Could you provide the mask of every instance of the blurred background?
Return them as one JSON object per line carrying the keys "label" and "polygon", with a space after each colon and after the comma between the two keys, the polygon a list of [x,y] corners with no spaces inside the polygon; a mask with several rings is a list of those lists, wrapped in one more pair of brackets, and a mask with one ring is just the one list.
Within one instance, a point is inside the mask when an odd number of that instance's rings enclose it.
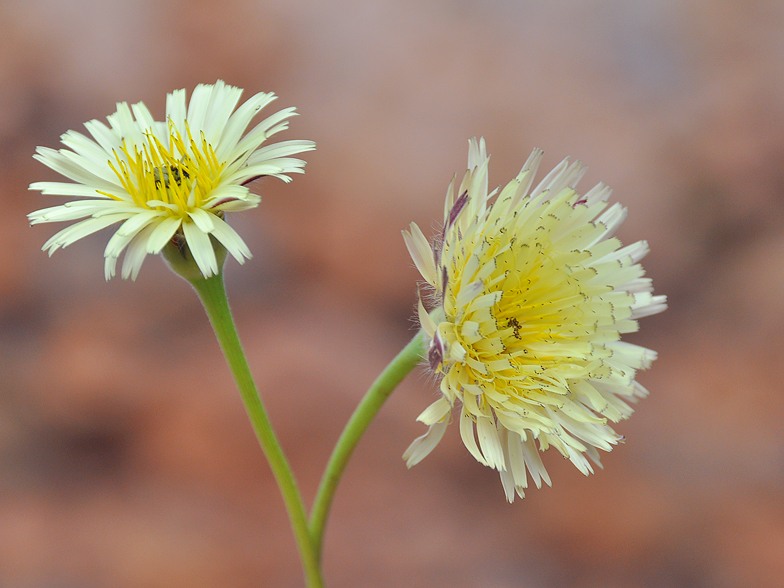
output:
{"label": "blurred background", "polygon": [[408,472],[400,454],[425,428],[414,419],[438,394],[432,378],[420,369],[391,398],[362,441],[338,492],[325,543],[325,577],[329,587],[773,587],[784,577],[784,404],[782,346],[784,313],[784,4],[776,0],[624,0],[577,1],[463,0],[203,1],[31,0],[0,4],[0,243],[0,587],[29,588],[303,586],[302,575],[283,506],[197,297],[156,258],[149,258],[136,283],[104,279],[102,253],[110,231],[99,233],[47,258],[39,249],[58,226],[28,226],[25,214],[62,200],[26,190],[30,182],[58,178],[31,157],[37,144],[59,148],[59,134],[114,112],[116,101],[144,101],[161,120],[167,91],[222,79],[247,92],[275,91],[280,97],[272,109],[295,105],[301,114],[281,139],[315,139],[319,150],[305,154],[307,173],[288,185],[271,178],[254,184],[264,199],[259,209],[230,218],[255,255],[242,269],[231,259],[225,269],[230,296],[254,372],[307,501],[313,498],[321,470],[342,426],[375,376],[412,335],[417,279],[399,232],[411,222],[436,228],[450,178],[465,169],[468,137],[484,135],[492,155],[490,184],[502,185],[515,175],[534,146],[545,148],[544,170],[569,155],[591,166],[580,188],[605,180],[630,213],[618,236],[627,243],[646,238],[653,249],[644,266],[671,306],[665,314],[645,319],[631,341],[660,351],[653,369],[638,378],[652,393],[618,429],[628,441],[602,458],[606,469],[586,478],[551,450],[544,458],[554,484],[507,505],[497,474],[469,457],[454,426],[428,459]]}

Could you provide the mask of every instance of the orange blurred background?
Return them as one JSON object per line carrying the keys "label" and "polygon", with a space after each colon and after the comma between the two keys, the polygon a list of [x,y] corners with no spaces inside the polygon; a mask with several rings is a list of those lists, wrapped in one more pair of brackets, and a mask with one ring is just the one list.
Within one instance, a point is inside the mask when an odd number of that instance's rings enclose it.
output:
{"label": "orange blurred background", "polygon": [[57,177],[31,157],[37,144],[59,148],[59,134],[114,112],[115,101],[143,101],[162,119],[166,92],[220,79],[253,93],[274,90],[280,97],[273,108],[295,105],[301,114],[280,139],[315,139],[319,150],[305,154],[307,173],[288,185],[270,178],[254,185],[264,199],[259,209],[230,218],[255,255],[243,268],[229,260],[225,276],[242,337],[266,403],[308,502],[339,430],[374,377],[412,335],[417,276],[399,233],[411,221],[435,228],[450,177],[465,170],[468,137],[484,135],[492,155],[490,185],[506,184],[536,145],[546,150],[543,171],[570,154],[591,166],[581,189],[605,180],[630,213],[618,236],[626,243],[647,238],[653,251],[643,263],[671,309],[647,320],[629,340],[659,350],[660,359],[638,379],[653,392],[618,429],[628,441],[602,458],[606,469],[586,478],[551,450],[544,456],[554,484],[507,505],[497,473],[471,459],[454,427],[426,461],[407,471],[400,454],[425,428],[414,419],[438,394],[431,377],[419,370],[404,382],[363,438],[338,492],[325,543],[325,576],[329,587],[774,587],[784,578],[783,306],[784,286],[784,4],[776,0],[535,2],[510,0],[213,2],[26,1],[0,4],[0,191],[4,212],[0,221],[0,586],[11,588],[303,586],[302,576],[283,506],[197,297],[157,259],[149,258],[137,282],[104,281],[102,254],[109,232],[94,235],[49,258],[39,249],[57,226],[27,226],[26,213],[63,201],[27,191],[28,183]]}

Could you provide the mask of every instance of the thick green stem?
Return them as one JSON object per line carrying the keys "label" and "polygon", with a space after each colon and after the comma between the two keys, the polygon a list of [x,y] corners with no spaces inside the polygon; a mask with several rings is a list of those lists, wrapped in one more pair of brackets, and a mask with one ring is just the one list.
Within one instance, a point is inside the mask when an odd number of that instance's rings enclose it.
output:
{"label": "thick green stem", "polygon": [[247,363],[230,310],[224,286],[222,274],[206,279],[195,279],[190,281],[201,299],[235,380],[245,407],[260,445],[266,456],[279,487],[285,503],[297,543],[309,588],[323,588],[318,552],[309,532],[306,513],[294,476],[280,445],[275,435]]}
{"label": "thick green stem", "polygon": [[338,484],[349,459],[363,434],[386,400],[401,381],[421,362],[424,348],[422,331],[408,343],[376,379],[356,409],[343,431],[334,449],[324,473],[312,509],[309,524],[310,531],[316,556],[320,560],[325,527],[331,504]]}

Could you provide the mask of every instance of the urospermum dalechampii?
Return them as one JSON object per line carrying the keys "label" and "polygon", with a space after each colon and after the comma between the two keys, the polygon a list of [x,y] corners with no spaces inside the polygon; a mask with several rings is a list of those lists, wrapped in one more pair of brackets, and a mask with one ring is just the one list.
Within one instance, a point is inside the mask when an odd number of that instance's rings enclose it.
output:
{"label": "urospermum dalechampii", "polygon": [[520,174],[501,191],[488,193],[488,158],[483,140],[470,140],[468,169],[456,193],[454,179],[447,193],[443,233],[431,246],[415,223],[403,236],[416,265],[433,290],[431,313],[419,301],[420,330],[376,378],[346,424],[327,463],[309,513],[293,473],[269,419],[234,324],[221,269],[228,251],[241,263],[251,254],[241,237],[225,222],[225,214],[254,208],[261,202],[246,186],[260,176],[290,180],[286,174],[302,172],[305,162],[291,156],[316,148],[311,141],[287,141],[262,147],[267,138],[286,128],[294,108],[278,111],[245,133],[253,117],[276,97],[260,92],[237,108],[242,91],[220,82],[197,86],[188,105],[183,89],[167,96],[165,122],[155,122],[145,105],[120,103],[106,125],[94,119],[86,124],[90,137],[69,130],[62,138],[65,149],[38,148],[35,158],[73,182],[34,182],[29,188],[78,199],[29,214],[30,223],[78,221],[49,238],[44,247],[49,253],[119,222],[105,249],[105,279],[115,275],[117,259],[124,253],[121,277],[135,279],[147,254],[163,253],[173,270],[190,282],[202,302],[234,379],[254,432],[278,484],[300,554],[308,588],[324,588],[321,567],[324,534],[333,498],[352,452],[389,395],[425,357],[439,377],[442,396],[418,417],[430,429],[403,454],[410,467],[425,457],[440,441],[454,410],[459,411],[460,433],[467,448],[478,461],[499,471],[508,501],[523,495],[529,472],[536,486],[551,482],[538,454],[552,445],[586,474],[592,471],[588,458],[599,464],[598,449],[609,451],[621,438],[609,425],[632,414],[628,402],[648,393],[635,380],[636,370],[647,368],[656,356],[654,351],[619,341],[622,334],[637,330],[637,319],[666,309],[665,296],[655,296],[639,262],[649,250],[645,241],[624,247],[612,236],[625,217],[625,208],[606,204],[611,191],[601,183],[581,197],[574,189],[585,169],[564,160],[529,194],[543,152],[535,149]]}
{"label": "urospermum dalechampii", "polygon": [[122,277],[136,279],[146,255],[159,253],[172,239],[180,249],[187,245],[201,275],[207,278],[220,272],[211,237],[216,240],[241,263],[252,255],[243,240],[224,220],[225,213],[242,211],[258,206],[261,197],[251,193],[246,184],[261,176],[273,176],[289,182],[288,173],[302,173],[305,162],[290,156],[316,148],[312,141],[296,140],[261,146],[269,137],[288,127],[288,118],[295,114],[295,108],[286,108],[266,118],[244,135],[252,119],[277,96],[260,92],[236,108],[243,90],[218,81],[215,85],[197,85],[186,108],[185,90],[176,90],[166,96],[166,122],[155,121],[144,104],[117,103],[117,111],[108,117],[109,127],[95,119],[84,124],[93,139],[72,130],[60,137],[67,150],[38,147],[35,158],[74,182],[35,182],[29,187],[47,194],[87,198],[36,211],[28,215],[31,224],[80,220],[52,236],[43,247],[49,254],[103,228],[122,222],[105,247],[105,279],[114,276],[117,259],[124,250]]}
{"label": "urospermum dalechampii", "polygon": [[578,162],[561,161],[529,194],[543,151],[535,149],[518,176],[499,192],[488,193],[488,159],[484,140],[469,140],[468,168],[455,197],[454,179],[447,192],[443,233],[431,246],[415,223],[403,236],[418,270],[434,291],[435,309],[428,313],[420,299],[418,316],[425,334],[430,367],[439,374],[442,396],[417,418],[430,427],[427,433],[413,442],[404,455],[409,468],[424,458],[442,439],[453,409],[459,406],[460,435],[468,451],[481,463],[499,471],[506,496],[510,502],[528,486],[526,467],[537,487],[551,482],[538,454],[552,445],[586,475],[593,471],[585,455],[601,466],[597,449],[609,451],[621,438],[607,422],[617,422],[633,413],[628,403],[648,394],[635,379],[636,370],[649,368],[657,353],[619,340],[622,334],[638,330],[637,319],[665,310],[667,297],[652,295],[652,284],[639,263],[649,250],[644,240],[625,247],[613,235],[627,214],[620,204],[607,205],[611,190],[602,183],[581,196],[574,189],[586,169]]}

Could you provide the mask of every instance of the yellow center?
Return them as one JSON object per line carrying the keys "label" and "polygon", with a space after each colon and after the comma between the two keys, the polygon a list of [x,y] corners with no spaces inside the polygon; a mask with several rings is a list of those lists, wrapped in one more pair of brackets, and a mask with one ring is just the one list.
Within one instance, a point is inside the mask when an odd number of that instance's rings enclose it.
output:
{"label": "yellow center", "polygon": [[[171,120],[168,124],[169,134],[168,146],[163,145],[150,131],[145,133],[147,140],[141,152],[135,145],[131,154],[125,141],[120,148],[124,157],[114,151],[115,162],[108,162],[135,205],[148,210],[156,209],[183,218],[191,211],[204,205],[219,182],[221,173],[225,166],[225,162],[219,162],[212,147],[201,132],[200,144],[193,139],[186,120],[185,127],[188,141],[187,145]],[[115,200],[128,200],[106,192],[99,192]]]}
{"label": "yellow center", "polygon": [[[443,302],[446,321],[455,326],[439,331],[449,345],[458,344],[465,352],[464,358],[442,368],[457,386],[478,385],[490,398],[475,398],[481,405],[486,399],[508,407],[507,403],[534,401],[551,403],[569,392],[569,381],[575,378],[607,378],[611,370],[604,360],[612,354],[599,343],[618,339],[620,335],[613,325],[629,316],[630,295],[618,293],[610,300],[611,287],[592,282],[598,270],[583,265],[593,255],[588,251],[554,249],[547,232],[541,229],[522,239],[505,231],[479,230],[471,236],[466,236],[452,250]],[[471,292],[462,301],[461,290],[476,283],[482,283],[481,292]],[[549,393],[556,395],[548,399],[544,396]],[[564,206],[573,206],[566,200]]]}

